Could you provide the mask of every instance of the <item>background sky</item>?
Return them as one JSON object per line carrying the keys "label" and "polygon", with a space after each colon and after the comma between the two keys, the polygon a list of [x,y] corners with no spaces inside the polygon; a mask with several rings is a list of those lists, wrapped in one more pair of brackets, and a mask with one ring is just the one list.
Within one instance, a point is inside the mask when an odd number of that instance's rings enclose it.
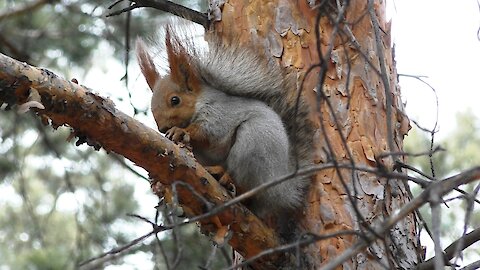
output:
{"label": "background sky", "polygon": [[[476,0],[461,0],[457,1],[435,0],[387,0],[387,15],[392,21],[393,41],[395,45],[397,68],[398,73],[426,77],[422,78],[433,87],[438,97],[438,127],[437,140],[445,137],[455,126],[455,114],[470,109],[480,120],[480,108],[478,104],[480,99],[480,43],[478,35],[478,30],[480,26],[480,15],[479,6]],[[402,98],[406,105],[407,114],[424,128],[433,129],[437,116],[437,104],[434,92],[427,86],[414,78],[400,77],[400,83],[402,94]],[[102,96],[118,96],[118,91],[125,91],[124,84],[120,79],[125,72],[124,66],[112,57],[106,49],[98,49],[97,63],[104,63],[99,67],[95,67],[89,70],[82,83],[94,89],[102,90]],[[147,86],[136,65],[132,63],[130,69],[130,89],[135,89],[132,102],[141,107],[149,103],[150,95]],[[119,109],[131,115],[133,112],[127,100],[122,103],[116,102]],[[427,258],[433,251],[431,240],[427,237],[422,237],[422,244],[427,246]],[[155,128],[153,117],[149,116],[139,119],[150,127]],[[140,188],[143,198],[151,191],[146,186],[145,189]],[[134,266],[139,256],[129,256]],[[120,265],[108,269],[123,269]],[[153,200],[146,203],[153,206]]]}
{"label": "background sky", "polygon": [[[389,0],[387,3],[388,17],[392,19],[393,40],[395,45],[397,68],[399,74],[419,75],[426,76],[425,80],[434,88],[438,99],[438,132],[435,139],[445,138],[455,127],[455,113],[471,110],[478,120],[480,117],[480,106],[478,105],[480,98],[480,43],[478,33],[480,25],[480,10],[477,0],[446,1],[442,0]],[[435,126],[437,107],[435,95],[431,88],[414,78],[400,77],[400,85],[408,116],[419,123],[423,127],[431,129]],[[421,239],[423,245],[427,246],[427,258],[433,256],[433,241],[423,232]],[[477,259],[468,257],[460,264],[467,264]],[[461,217],[457,226],[463,226]],[[443,246],[450,243],[442,242]]]}
{"label": "background sky", "polygon": [[[454,127],[455,113],[470,108],[476,116],[480,118],[480,107],[478,103],[480,96],[480,41],[477,35],[480,24],[480,14],[477,0],[446,1],[442,0],[403,0],[397,1],[389,0],[388,5],[388,13],[393,21],[393,39],[396,49],[397,71],[404,74],[428,76],[424,80],[435,88],[439,101],[439,137],[443,136]],[[406,103],[407,112],[411,119],[418,120],[421,125],[428,128],[433,128],[436,116],[436,104],[435,97],[431,89],[418,80],[412,78],[400,77],[403,99]]]}

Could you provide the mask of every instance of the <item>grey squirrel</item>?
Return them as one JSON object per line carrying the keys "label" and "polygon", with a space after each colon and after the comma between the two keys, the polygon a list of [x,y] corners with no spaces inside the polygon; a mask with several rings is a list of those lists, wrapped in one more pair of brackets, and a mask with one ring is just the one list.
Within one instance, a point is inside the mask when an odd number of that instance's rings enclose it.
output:
{"label": "grey squirrel", "polygon": [[[137,39],[136,50],[137,58],[142,72],[153,93],[151,104],[153,114],[159,130],[175,142],[184,141],[190,143],[195,157],[203,166],[222,165],[233,179],[237,190],[241,193],[249,190],[265,182],[272,181],[293,172],[299,166],[304,166],[312,163],[312,146],[313,128],[308,117],[309,111],[307,104],[301,99],[297,102],[296,80],[290,76],[277,64],[255,53],[249,47],[242,47],[236,43],[225,44],[218,38],[213,37],[206,50],[199,51],[192,42],[181,40],[180,36],[171,26],[167,26],[165,42],[170,71],[167,75],[161,77],[142,39]],[[298,176],[261,191],[244,204],[260,218],[265,219],[272,216],[283,219],[303,205],[310,178]]]}

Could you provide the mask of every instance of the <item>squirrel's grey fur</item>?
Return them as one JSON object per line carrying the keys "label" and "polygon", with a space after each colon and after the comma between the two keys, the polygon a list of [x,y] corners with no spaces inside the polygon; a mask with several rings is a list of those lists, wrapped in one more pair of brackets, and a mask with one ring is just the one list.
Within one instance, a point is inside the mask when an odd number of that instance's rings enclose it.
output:
{"label": "squirrel's grey fur", "polygon": [[[172,30],[167,28],[167,50],[169,54],[171,73],[155,83],[149,82],[151,88],[153,84],[152,108],[159,112],[170,109],[167,105],[158,104],[157,97],[162,90],[162,80],[168,80],[178,86],[168,88],[168,91],[178,91],[179,95],[188,95],[191,87],[195,88],[199,79],[200,94],[196,97],[194,113],[188,123],[195,123],[210,142],[207,149],[193,149],[195,155],[203,165],[223,165],[232,177],[238,190],[245,192],[266,182],[273,181],[294,172],[297,167],[312,164],[312,147],[313,127],[309,119],[309,108],[301,96],[297,102],[296,80],[286,73],[277,63],[257,54],[252,50],[232,42],[227,45],[221,42],[219,38],[213,38],[206,50],[199,50],[190,42],[183,40]],[[302,206],[310,181],[308,177],[293,176],[293,178],[265,189],[246,202],[247,207],[261,218],[273,216],[284,218]],[[145,59],[141,43],[137,43],[137,55],[147,81],[154,75],[160,77],[157,72],[144,72],[152,66],[152,61]],[[156,119],[158,125],[163,129],[172,127]],[[187,64],[177,64],[183,61]]]}
{"label": "squirrel's grey fur", "polygon": [[[293,75],[287,73],[278,64],[255,52],[249,47],[241,47],[235,42],[223,43],[219,38],[213,37],[207,50],[203,50],[192,59],[204,82],[214,88],[231,95],[251,98],[264,102],[279,114],[287,130],[292,150],[296,152],[294,162],[298,161],[300,166],[309,165],[312,158],[312,140],[314,131],[313,126],[309,119],[309,108],[302,96],[297,100],[298,93],[296,79]],[[193,48],[189,50],[196,52]]]}
{"label": "squirrel's grey fur", "polygon": [[[193,52],[192,62],[201,77],[207,91],[219,91],[227,94],[227,98],[235,100],[241,107],[231,105],[224,109],[237,111],[232,115],[239,114],[243,110],[248,111],[252,118],[241,125],[243,134],[249,134],[252,138],[244,137],[245,141],[237,140],[237,145],[233,145],[232,150],[238,150],[232,154],[240,156],[244,155],[250,161],[235,169],[233,162],[229,162],[229,170],[233,172],[237,184],[248,190],[266,181],[271,181],[294,171],[295,167],[308,165],[312,164],[312,146],[313,128],[309,118],[309,109],[301,95],[297,103],[297,93],[295,78],[287,74],[277,63],[255,53],[251,48],[238,46],[236,42],[222,43],[218,37],[212,37],[207,50],[203,50],[199,53],[195,48],[187,48],[187,51]],[[305,194],[311,181],[305,177],[296,177],[273,187],[261,194],[257,200],[262,205],[253,207],[271,212],[275,209],[297,209],[304,201]],[[274,147],[280,147],[281,142],[289,145],[281,150],[288,149],[289,153],[288,163],[282,158],[278,157],[280,150]],[[280,132],[280,128],[273,124],[279,116],[285,128],[288,141],[283,141],[284,135]],[[260,101],[272,108],[278,116],[274,117],[273,113],[266,113],[266,109],[259,105],[252,107],[247,104],[258,104],[254,100]],[[263,125],[265,126],[259,134],[252,134]],[[238,100],[231,96],[244,97]],[[257,110],[257,116],[253,117],[255,113],[253,109]],[[259,144],[266,145],[258,149]],[[265,163],[269,158],[272,162]],[[184,45],[191,46],[191,42]],[[256,205],[255,202],[249,205]]]}
{"label": "squirrel's grey fur", "polygon": [[[293,169],[289,165],[289,159],[290,153],[288,136],[280,118],[273,110],[264,103],[253,99],[228,95],[209,86],[205,86],[196,104],[196,115],[192,121],[200,123],[208,137],[217,143],[206,153],[193,151],[200,162],[206,164],[220,164],[224,165],[241,191],[245,192],[267,181],[272,181],[288,174]],[[260,192],[247,202],[247,206],[256,214],[261,217],[265,217],[269,213],[279,213],[285,210],[292,210],[299,207],[303,203],[306,184],[305,179],[300,178],[284,182],[268,188]],[[220,150],[229,148],[228,152]]]}

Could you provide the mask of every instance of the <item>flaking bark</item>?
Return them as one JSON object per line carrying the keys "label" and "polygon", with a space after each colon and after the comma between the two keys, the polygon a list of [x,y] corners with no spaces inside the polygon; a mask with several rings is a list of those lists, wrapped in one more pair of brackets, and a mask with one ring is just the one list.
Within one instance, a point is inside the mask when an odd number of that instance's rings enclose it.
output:
{"label": "flaking bark", "polygon": [[[384,1],[336,1],[230,0],[223,5],[220,19],[212,25],[215,31],[238,37],[240,41],[247,44],[253,42],[260,47],[259,52],[278,61],[298,78],[298,85],[303,85],[302,93],[311,104],[312,118],[317,126],[315,138],[316,163],[326,163],[332,160],[351,163],[353,169],[333,169],[319,171],[314,178],[307,201],[303,219],[295,221],[304,224],[305,230],[316,235],[323,235],[344,230],[363,231],[391,215],[410,200],[405,183],[395,179],[389,179],[373,174],[355,171],[355,166],[367,166],[373,169],[381,168],[388,172],[393,172],[395,163],[389,152],[402,152],[403,138],[409,130],[409,120],[405,115],[396,76],[393,53],[390,38],[390,24],[386,21]],[[380,264],[401,269],[411,268],[419,261],[418,252],[420,248],[415,241],[416,225],[414,215],[410,214],[385,234],[385,241],[379,240],[371,244],[370,249],[362,249],[342,262],[343,269],[363,268],[368,269],[381,268]],[[353,235],[340,235],[314,243],[303,250],[313,269],[318,269],[353,246],[360,239]]]}

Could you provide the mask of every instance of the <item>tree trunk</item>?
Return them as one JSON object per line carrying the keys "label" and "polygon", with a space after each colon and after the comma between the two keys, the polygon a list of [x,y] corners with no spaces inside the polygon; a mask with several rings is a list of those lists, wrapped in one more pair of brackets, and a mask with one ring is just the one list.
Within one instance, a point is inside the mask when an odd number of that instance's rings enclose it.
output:
{"label": "tree trunk", "polygon": [[[296,72],[299,83],[304,79],[303,94],[313,107],[312,116],[318,127],[316,134],[316,163],[338,162],[339,167],[321,170],[315,175],[308,199],[308,204],[302,222],[308,232],[320,235],[352,230],[364,233],[387,218],[409,200],[408,186],[399,179],[381,177],[373,172],[383,171],[394,172],[396,161],[401,161],[402,157],[387,155],[403,150],[403,138],[409,130],[409,120],[405,115],[398,84],[390,38],[390,24],[385,21],[385,1],[352,1],[346,6],[337,6],[335,1],[296,1],[232,0],[224,4],[221,15],[217,13],[214,29],[229,35],[239,35],[242,41],[250,40],[263,45],[268,56],[277,58],[291,72]],[[366,249],[342,262],[336,262],[346,268],[378,269],[382,266],[391,269],[409,269],[419,262],[420,247],[416,235],[416,218],[410,214],[385,233],[382,240],[375,241]],[[345,234],[318,241],[304,249],[311,268],[318,268],[330,262],[361,239],[361,237]],[[307,74],[308,69],[313,65],[317,66]],[[312,2],[328,2],[316,5]]]}
{"label": "tree trunk", "polygon": [[[299,221],[310,234],[294,245],[302,246],[304,253],[303,258],[310,269],[342,267],[346,269],[358,268],[375,269],[383,267],[389,269],[408,269],[421,261],[414,214],[400,215],[393,213],[409,201],[408,188],[401,173],[395,173],[397,161],[402,161],[401,155],[388,155],[402,151],[403,137],[410,128],[400,98],[390,39],[389,24],[385,22],[384,1],[353,1],[347,6],[335,6],[339,1],[297,1],[233,0],[213,9],[211,14],[216,21],[212,28],[216,31],[264,45],[263,53],[275,58],[292,73],[296,74],[303,93],[312,107],[311,116],[318,130],[315,135],[316,161],[319,169],[314,177],[303,219]],[[74,134],[83,142],[121,154],[148,170],[156,186],[157,182],[167,186],[178,184],[178,198],[190,220],[198,220],[207,230],[223,237],[230,230],[229,244],[246,258],[252,258],[264,250],[274,250],[279,243],[273,232],[241,205],[233,205],[227,193],[187,152],[115,109],[110,100],[99,97],[76,84],[65,82],[47,70],[39,70],[0,55],[0,102],[10,105],[26,103],[47,122],[55,126],[68,124],[75,130]],[[252,265],[255,269],[277,269],[282,256],[270,256],[255,261]],[[230,208],[225,207],[225,202],[230,203]]]}

